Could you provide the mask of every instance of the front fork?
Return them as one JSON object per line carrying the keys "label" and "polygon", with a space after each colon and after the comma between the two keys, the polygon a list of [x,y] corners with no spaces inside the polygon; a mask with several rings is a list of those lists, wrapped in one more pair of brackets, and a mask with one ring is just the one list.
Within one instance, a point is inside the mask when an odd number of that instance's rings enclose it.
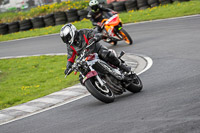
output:
{"label": "front fork", "polygon": [[105,84],[99,76],[97,72],[90,66],[89,65],[90,70],[91,71],[87,73],[85,77],[82,73],[81,75],[83,78],[83,82],[84,84],[86,80],[93,77],[96,77],[97,81],[99,82],[101,86],[104,86]]}
{"label": "front fork", "polygon": [[118,26],[114,28],[114,33],[122,40],[123,40],[123,36],[119,33],[122,28],[121,26]]}
{"label": "front fork", "polygon": [[[104,86],[104,82],[102,80],[99,76],[98,74],[96,75],[95,75],[97,79],[101,86]],[[90,65],[89,67],[91,71],[95,71]]]}

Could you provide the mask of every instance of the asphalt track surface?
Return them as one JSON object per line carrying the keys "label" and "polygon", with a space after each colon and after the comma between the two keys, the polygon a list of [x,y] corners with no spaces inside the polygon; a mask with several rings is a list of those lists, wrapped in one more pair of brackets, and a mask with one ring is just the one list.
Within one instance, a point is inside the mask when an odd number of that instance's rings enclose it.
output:
{"label": "asphalt track surface", "polygon": [[[194,16],[192,17],[174,19],[144,23],[127,25],[124,27],[134,39],[134,45],[131,46],[125,45],[121,42],[116,47],[107,45],[110,48],[112,48],[119,52],[122,49],[128,53],[132,53],[146,55],[152,58],[154,63],[151,69],[140,75],[144,85],[142,93],[132,94],[128,92],[121,96],[118,96],[115,102],[110,104],[104,104],[98,101],[91,96],[88,96],[73,102],[32,116],[0,126],[0,133],[199,133],[200,131],[200,73],[200,44],[200,16]],[[29,39],[16,41],[4,42],[0,43],[0,57],[11,56],[41,54],[65,52],[65,47],[61,42],[58,35],[49,36]]]}

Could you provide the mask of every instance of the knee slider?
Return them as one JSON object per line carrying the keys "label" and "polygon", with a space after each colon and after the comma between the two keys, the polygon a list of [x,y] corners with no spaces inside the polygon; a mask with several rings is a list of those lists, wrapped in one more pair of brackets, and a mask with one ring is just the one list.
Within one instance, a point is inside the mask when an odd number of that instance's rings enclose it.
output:
{"label": "knee slider", "polygon": [[108,61],[112,64],[116,66],[117,66],[121,63],[120,62],[115,51],[111,49],[109,49],[109,53],[107,57],[108,57]]}
{"label": "knee slider", "polygon": [[108,56],[106,57],[112,58],[116,58],[117,56],[116,52],[112,49],[107,50],[109,51]]}
{"label": "knee slider", "polygon": [[107,61],[107,58],[109,54],[109,51],[107,50],[102,50],[104,49],[100,50],[100,55],[102,59],[103,57],[103,60]]}

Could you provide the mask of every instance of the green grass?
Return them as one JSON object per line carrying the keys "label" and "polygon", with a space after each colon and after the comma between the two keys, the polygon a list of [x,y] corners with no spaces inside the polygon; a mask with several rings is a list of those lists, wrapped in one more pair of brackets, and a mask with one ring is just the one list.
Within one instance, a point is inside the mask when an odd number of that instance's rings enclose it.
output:
{"label": "green grass", "polygon": [[[132,11],[128,12],[120,13],[120,17],[123,23],[133,23],[143,21],[153,20],[167,18],[183,16],[191,15],[196,14],[200,14],[200,1],[198,0],[192,0],[194,1],[186,2],[180,2],[182,3],[177,2],[170,4],[156,7],[138,11]],[[4,41],[17,39],[29,37],[38,36],[56,33],[59,33],[60,29],[61,29],[62,25],[58,25],[60,26],[49,27],[38,29],[32,29],[28,31],[21,32],[10,34],[4,35],[0,35],[0,41]],[[92,28],[92,25],[90,21],[88,20],[85,20],[81,21],[72,23],[78,28],[76,29],[88,28]]]}
{"label": "green grass", "polygon": [[183,3],[178,2],[172,3],[174,4],[169,4],[152,8],[149,8],[145,10],[135,11],[129,11],[129,13],[124,13],[120,14],[120,18],[121,17],[123,22],[126,23],[136,22],[145,21],[160,19],[175,17],[185,16],[197,14],[200,14],[200,1],[194,0],[195,1],[185,2],[181,2]]}
{"label": "green grass", "polygon": [[46,95],[62,89],[73,85],[79,82],[78,79],[78,75],[76,75],[72,74],[68,76],[70,77],[64,78],[64,72],[66,64],[67,56],[62,55],[64,56],[41,56],[31,57],[12,59],[1,59],[0,62],[0,110],[5,108],[23,103]]}

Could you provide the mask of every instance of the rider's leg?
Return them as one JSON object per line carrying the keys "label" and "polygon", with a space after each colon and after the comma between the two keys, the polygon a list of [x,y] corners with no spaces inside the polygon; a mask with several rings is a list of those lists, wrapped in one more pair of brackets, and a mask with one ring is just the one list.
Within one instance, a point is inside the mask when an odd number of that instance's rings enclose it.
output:
{"label": "rider's leg", "polygon": [[126,72],[130,72],[131,71],[131,67],[126,65],[121,62],[117,56],[117,55],[114,50],[109,49],[111,50],[109,50],[105,47],[101,45],[101,48],[100,48],[98,53],[101,58],[106,61],[116,66],[117,67],[118,67],[122,70]]}

